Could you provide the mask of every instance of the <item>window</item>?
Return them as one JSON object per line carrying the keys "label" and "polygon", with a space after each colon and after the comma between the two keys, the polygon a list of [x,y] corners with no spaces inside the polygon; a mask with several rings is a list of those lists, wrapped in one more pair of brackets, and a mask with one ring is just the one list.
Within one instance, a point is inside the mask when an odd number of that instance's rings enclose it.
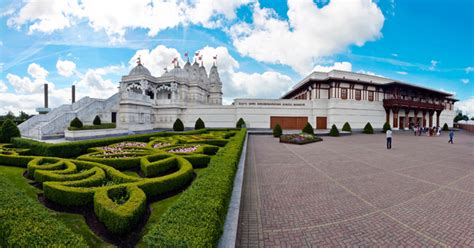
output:
{"label": "window", "polygon": [[168,92],[167,99],[171,99],[171,94],[169,93]]}
{"label": "window", "polygon": [[355,91],[355,99],[357,100],[361,100],[361,90],[357,89]]}
{"label": "window", "polygon": [[372,91],[368,91],[368,100],[370,101],[374,101],[374,92]]}
{"label": "window", "polygon": [[347,99],[347,89],[345,88],[341,88],[341,99]]}

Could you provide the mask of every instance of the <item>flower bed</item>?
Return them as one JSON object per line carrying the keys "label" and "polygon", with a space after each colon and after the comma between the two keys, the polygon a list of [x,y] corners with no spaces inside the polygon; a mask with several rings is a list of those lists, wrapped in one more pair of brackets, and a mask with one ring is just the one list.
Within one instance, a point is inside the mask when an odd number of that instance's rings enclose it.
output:
{"label": "flower bed", "polygon": [[195,146],[180,147],[169,150],[166,152],[173,153],[189,153],[194,152],[198,149],[199,145],[193,145]]}
{"label": "flower bed", "polygon": [[299,145],[317,142],[321,141],[323,140],[319,137],[314,135],[303,133],[299,133],[301,134],[288,134],[280,136],[280,143],[286,143],[295,144],[299,144]]}

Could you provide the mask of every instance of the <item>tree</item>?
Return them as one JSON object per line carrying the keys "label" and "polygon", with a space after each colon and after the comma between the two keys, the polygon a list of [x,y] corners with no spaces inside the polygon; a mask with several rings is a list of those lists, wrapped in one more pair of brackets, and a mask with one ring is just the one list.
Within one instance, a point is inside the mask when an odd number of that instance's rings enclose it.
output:
{"label": "tree", "polygon": [[97,115],[96,115],[93,121],[93,125],[101,125],[101,120],[99,116]]}
{"label": "tree", "polygon": [[282,129],[281,127],[278,123],[274,126],[273,131],[273,136],[276,137],[280,137],[282,134]]}
{"label": "tree", "polygon": [[383,130],[384,134],[387,130],[391,130],[391,127],[389,123],[387,122],[386,123],[385,122],[383,126]]}
{"label": "tree", "polygon": [[184,125],[180,119],[179,118],[177,119],[176,120],[173,125],[173,130],[176,131],[184,131]]}
{"label": "tree", "polygon": [[305,126],[302,130],[303,133],[311,134],[314,135],[314,130],[312,126],[308,121]]}
{"label": "tree", "polygon": [[29,115],[23,111],[20,111],[20,114],[18,118],[21,122],[23,122],[30,118],[30,115]]}
{"label": "tree", "polygon": [[11,111],[7,111],[9,112],[5,115],[5,119],[9,119],[14,120],[15,118],[15,116],[13,112]]}
{"label": "tree", "polygon": [[329,133],[329,137],[330,136],[336,137],[339,136],[339,132],[335,124],[333,124]]}
{"label": "tree", "polygon": [[349,132],[351,132],[351,127],[349,123],[347,122],[343,125],[342,130],[342,131]]}
{"label": "tree", "polygon": [[12,138],[17,137],[21,137],[20,131],[19,130],[13,120],[8,118],[8,119],[5,120],[0,128],[0,143],[10,143]]}
{"label": "tree", "polygon": [[240,117],[236,124],[236,128],[243,128],[241,127],[245,126],[245,121],[241,118]]}
{"label": "tree", "polygon": [[205,127],[205,125],[201,118],[198,118],[195,123],[195,129],[204,129]]}
{"label": "tree", "polygon": [[372,127],[369,121],[364,128],[363,133],[368,134],[373,134],[374,132]]}
{"label": "tree", "polygon": [[75,117],[70,123],[70,127],[78,128],[82,128],[83,126],[83,124],[78,117]]}
{"label": "tree", "polygon": [[463,115],[462,111],[458,111],[456,116],[454,118],[454,122],[457,123],[459,121],[463,120],[468,121],[469,119],[470,118],[466,115]]}

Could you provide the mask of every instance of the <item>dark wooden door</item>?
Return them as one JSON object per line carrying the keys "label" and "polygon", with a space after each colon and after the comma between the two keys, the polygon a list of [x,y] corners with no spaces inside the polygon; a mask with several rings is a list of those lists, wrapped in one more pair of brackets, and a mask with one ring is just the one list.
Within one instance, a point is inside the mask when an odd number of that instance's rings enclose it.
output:
{"label": "dark wooden door", "polygon": [[116,112],[112,112],[111,115],[111,119],[112,123],[116,123],[116,115],[117,113]]}
{"label": "dark wooden door", "polygon": [[327,117],[316,117],[316,129],[327,129]]}
{"label": "dark wooden door", "polygon": [[270,119],[270,128],[273,128],[278,123],[282,128],[283,129],[301,129],[305,126],[308,121],[308,117],[297,117],[277,116],[271,116]]}

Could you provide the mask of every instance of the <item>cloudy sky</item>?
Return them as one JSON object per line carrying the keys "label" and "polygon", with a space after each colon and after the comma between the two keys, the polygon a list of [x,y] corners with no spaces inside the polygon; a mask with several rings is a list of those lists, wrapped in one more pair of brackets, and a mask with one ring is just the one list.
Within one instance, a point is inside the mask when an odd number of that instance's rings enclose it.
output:
{"label": "cloudy sky", "polygon": [[474,115],[474,1],[408,0],[230,0],[223,1],[200,0],[0,0],[0,114],[22,110],[33,114],[35,108],[42,106],[42,84],[50,83],[50,106],[54,107],[70,102],[70,86],[76,84],[78,98],[86,96],[105,98],[115,93],[121,76],[128,73],[139,55],[154,76],[160,76],[176,56],[183,64],[185,52],[189,52],[191,61],[196,50],[203,54],[204,63],[209,67],[215,55],[224,85],[224,99],[227,104],[235,98],[277,98],[313,70],[327,71],[333,68],[378,75],[450,92],[459,100],[457,107]]}

